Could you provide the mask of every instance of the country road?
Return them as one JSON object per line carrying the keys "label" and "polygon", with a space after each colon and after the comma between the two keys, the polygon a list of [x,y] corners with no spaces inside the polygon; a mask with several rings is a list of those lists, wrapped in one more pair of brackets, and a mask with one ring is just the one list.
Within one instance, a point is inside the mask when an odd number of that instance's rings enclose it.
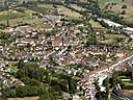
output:
{"label": "country road", "polygon": [[85,96],[87,100],[96,100],[95,97],[96,92],[94,84],[95,80],[99,79],[100,78],[101,78],[106,75],[110,76],[110,74],[111,74],[117,70],[118,71],[119,70],[120,71],[124,69],[121,67],[126,67],[122,65],[129,64],[128,62],[131,61],[133,61],[133,53],[132,55],[122,60],[115,64],[114,64],[108,68],[108,67],[97,70],[87,74],[83,77],[85,78],[81,80],[81,86],[83,89],[85,93]]}
{"label": "country road", "polygon": [[[130,61],[133,61],[133,54],[131,55],[128,57],[122,60],[121,60],[115,64],[113,64],[113,65],[109,67],[105,67],[100,69],[96,69],[98,70],[92,72],[86,73],[84,77],[81,81],[81,86],[83,89],[85,93],[85,96],[87,100],[96,100],[95,97],[96,92],[94,84],[95,80],[96,80],[103,77],[103,76],[107,75],[109,76],[116,71],[121,71],[121,70],[123,71],[124,69],[128,69],[124,67],[127,65],[127,68],[128,66]],[[106,23],[110,26],[114,26],[120,28],[118,27],[122,27],[122,31],[124,31],[129,37],[133,39],[133,28],[129,27],[125,27],[125,25],[122,25],[118,23],[105,19],[101,18],[97,19],[100,21],[104,21]]]}
{"label": "country road", "polygon": [[98,18],[98,21],[104,21],[107,25],[108,23],[108,26],[112,27],[121,28],[121,30],[125,33],[132,39],[133,39],[133,28],[132,27],[128,27],[128,26],[117,23],[107,19],[102,18]]}

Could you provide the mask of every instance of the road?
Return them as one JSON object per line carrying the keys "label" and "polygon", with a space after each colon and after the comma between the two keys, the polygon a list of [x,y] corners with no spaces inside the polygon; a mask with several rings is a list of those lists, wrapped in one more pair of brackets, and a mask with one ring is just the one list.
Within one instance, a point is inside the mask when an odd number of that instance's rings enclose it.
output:
{"label": "road", "polygon": [[133,38],[133,28],[131,27],[124,27],[127,25],[122,25],[120,24],[107,19],[102,18],[98,18],[98,21],[103,21],[107,24],[109,25],[107,26],[114,27],[121,28],[123,32],[127,34],[132,40]]}
{"label": "road", "polygon": [[110,73],[111,75],[114,71],[118,70],[117,71],[119,70],[120,71],[124,69],[120,67],[123,65],[128,64],[129,61],[133,61],[133,55],[132,55],[128,57],[109,67],[108,69],[108,67],[97,70],[90,73],[90,72],[85,75],[83,80],[81,80],[81,86],[83,89],[85,93],[85,98],[86,96],[87,100],[95,100],[96,89],[95,88],[94,84],[95,80],[96,80],[101,77],[101,78],[106,75],[110,76]]}
{"label": "road", "polygon": [[[123,67],[126,67],[122,65],[128,64],[129,61],[133,61],[133,53],[132,55],[118,62],[119,63],[114,64],[108,68],[109,67],[106,67],[101,69],[95,70],[97,71],[90,72],[86,74],[83,80],[81,80],[81,85],[83,88],[85,92],[85,97],[86,95],[87,100],[95,100],[95,91],[96,91],[94,87],[95,87],[93,83],[94,83],[95,80],[106,75],[111,76],[109,75],[116,71],[120,71],[123,70]],[[102,20],[110,26],[120,27],[124,27],[121,29],[130,36],[129,37],[133,39],[133,28],[129,27],[125,27],[125,26],[114,22],[106,19],[100,18],[98,19],[99,21]],[[126,100],[125,98],[124,100]]]}

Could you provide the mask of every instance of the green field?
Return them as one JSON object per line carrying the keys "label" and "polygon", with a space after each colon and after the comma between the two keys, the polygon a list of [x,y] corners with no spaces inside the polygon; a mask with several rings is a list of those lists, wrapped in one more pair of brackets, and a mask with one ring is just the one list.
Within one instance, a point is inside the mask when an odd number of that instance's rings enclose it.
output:
{"label": "green field", "polygon": [[6,11],[0,12],[0,21],[10,19],[14,19],[24,17],[28,15],[28,14],[15,11],[11,10],[10,11]]}
{"label": "green field", "polygon": [[[132,14],[133,10],[133,0],[123,0],[125,1],[119,0],[99,0],[99,4],[101,8],[102,9],[106,11],[112,11],[122,17],[123,17],[123,21],[124,21],[128,24],[133,24],[133,12]],[[122,9],[123,4],[124,5],[128,6],[124,9]],[[122,13],[124,10],[125,14],[122,14]],[[107,6],[108,4],[108,8]],[[112,4],[113,3],[115,4]]]}
{"label": "green field", "polygon": [[16,25],[20,23],[32,23],[30,24],[36,23],[34,24],[39,23],[35,20],[39,20],[39,17],[38,19],[36,15],[36,19],[34,15],[33,17],[33,13],[36,14],[44,14],[42,15],[48,14],[57,15],[55,14],[63,15],[69,18],[76,19],[82,18],[81,17],[81,15],[75,11],[71,11],[73,10],[67,8],[63,6],[56,6],[56,8],[51,4],[47,4],[41,3],[43,4],[38,4],[35,6],[29,6],[28,8],[24,8],[24,10],[22,11],[10,10],[12,9],[3,11],[0,12],[0,24],[6,24],[7,19],[9,21],[11,26],[14,25]]}
{"label": "green field", "polygon": [[[114,34],[110,33],[105,33],[103,37],[103,35],[97,36],[97,39],[99,43],[110,44],[118,45],[119,43],[123,43],[124,44],[126,39],[128,39],[125,35],[121,34],[116,34],[118,33]],[[102,32],[101,34],[103,34]]]}
{"label": "green field", "polygon": [[104,6],[108,3],[118,3],[122,1],[120,0],[98,0],[98,2],[101,8],[106,7]]}

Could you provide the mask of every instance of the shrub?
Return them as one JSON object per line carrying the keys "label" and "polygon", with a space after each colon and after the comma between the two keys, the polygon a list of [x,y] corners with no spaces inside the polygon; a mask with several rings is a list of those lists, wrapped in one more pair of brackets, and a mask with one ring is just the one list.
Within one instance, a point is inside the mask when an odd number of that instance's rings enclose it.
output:
{"label": "shrub", "polygon": [[124,5],[120,8],[125,9],[127,8],[127,5]]}

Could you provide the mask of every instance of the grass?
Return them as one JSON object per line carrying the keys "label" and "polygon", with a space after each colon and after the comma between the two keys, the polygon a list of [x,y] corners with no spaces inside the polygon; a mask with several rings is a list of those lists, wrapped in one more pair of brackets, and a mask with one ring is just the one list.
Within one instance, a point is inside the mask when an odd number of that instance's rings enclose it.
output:
{"label": "grass", "polygon": [[133,87],[133,82],[129,82],[125,81],[122,83],[127,87]]}
{"label": "grass", "polygon": [[47,9],[54,9],[53,5],[51,4],[39,4],[38,7],[43,7]]}
{"label": "grass", "polygon": [[[113,11],[114,13],[118,14],[124,18],[123,20],[128,24],[129,22],[129,24],[133,24],[133,12],[132,14],[133,10],[133,0],[125,0],[123,3],[122,0],[99,0],[99,4],[102,9],[109,3],[117,3],[115,4],[117,5],[112,5],[110,4],[109,7],[104,9],[105,10]],[[127,9],[122,9],[123,4],[124,5],[127,5]],[[121,13],[122,11],[126,11],[126,12],[123,16]]]}
{"label": "grass", "polygon": [[[43,14],[55,14],[55,13],[57,10],[59,14],[62,15],[66,16],[73,19],[74,17],[74,19],[78,19],[82,16],[80,14],[70,9],[60,5],[56,5],[57,7],[58,8],[54,8],[52,4],[39,4],[35,7],[30,7],[30,10],[32,10],[36,12],[39,12]],[[73,5],[72,6],[77,8],[75,9],[82,9],[80,7]]]}
{"label": "grass", "polygon": [[25,17],[29,15],[28,13],[24,13],[13,10],[8,10],[10,11],[6,11],[0,12],[0,21],[4,20],[8,20],[13,19]]}
{"label": "grass", "polygon": [[58,13],[67,17],[74,19],[79,19],[83,16],[82,15],[74,11],[63,6],[57,6],[58,8]]}
{"label": "grass", "polygon": [[98,0],[98,2],[101,8],[106,7],[104,6],[108,3],[113,3],[111,2],[115,3],[118,3],[122,1],[120,0]]}
{"label": "grass", "polygon": [[70,6],[75,9],[79,11],[86,10],[86,9],[82,7],[75,4],[71,4]]}
{"label": "grass", "polygon": [[14,26],[20,24],[18,23],[25,22],[26,23],[30,21],[28,20],[24,20],[27,19],[31,19],[33,11],[29,10],[27,10],[24,12],[19,12],[15,10],[10,10],[8,11],[4,11],[0,12],[0,24],[5,24],[6,26],[7,22],[8,19],[8,22],[9,20],[10,26]]}
{"label": "grass", "polygon": [[[57,9],[52,6],[54,5],[50,4],[39,4],[36,6],[32,6],[27,9],[23,12],[21,12],[14,10],[4,11],[0,12],[0,24],[5,24],[5,25],[7,24],[7,20],[9,20],[10,26],[15,26],[21,23],[25,23],[38,25],[38,22],[40,25],[40,20],[43,21],[40,19],[36,17],[37,18],[33,18],[32,13],[36,13],[49,14],[55,14]],[[78,19],[82,16],[80,14],[67,8],[63,6],[58,6],[60,10],[59,9],[59,14],[66,16],[72,19]]]}
{"label": "grass", "polygon": [[104,26],[103,28],[102,25],[98,22],[97,22],[92,19],[88,22],[92,25],[93,28],[102,28],[103,30]]}
{"label": "grass", "polygon": [[[121,34],[111,34],[105,33],[104,37],[106,38],[102,40],[101,37],[98,37],[98,41],[101,43],[108,44],[113,44],[124,43],[124,41],[125,41],[127,37],[125,35]],[[119,42],[119,40],[120,40],[120,41]]]}
{"label": "grass", "polygon": [[15,73],[19,70],[18,69],[17,67],[13,65],[9,65],[7,69],[8,69],[12,72],[10,73]]}
{"label": "grass", "polygon": [[120,79],[127,79],[129,77],[122,75],[124,76],[119,76]]}
{"label": "grass", "polygon": [[48,14],[53,11],[54,11],[54,9],[41,6],[33,6],[29,8],[30,10],[44,14]]}

